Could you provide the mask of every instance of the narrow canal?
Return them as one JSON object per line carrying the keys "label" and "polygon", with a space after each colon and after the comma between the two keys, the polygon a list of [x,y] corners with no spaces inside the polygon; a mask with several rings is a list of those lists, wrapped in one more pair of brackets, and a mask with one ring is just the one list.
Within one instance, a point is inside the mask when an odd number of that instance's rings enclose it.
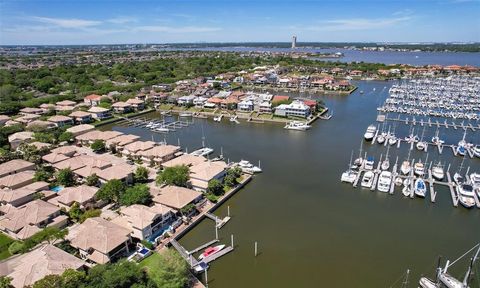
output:
{"label": "narrow canal", "polygon": [[[405,199],[398,188],[393,196],[340,183],[340,174],[346,169],[352,151],[357,155],[365,129],[376,119],[376,107],[386,98],[390,84],[385,82],[359,82],[359,89],[350,96],[321,97],[334,112],[334,117],[328,121],[317,121],[309,132],[288,131],[275,124],[251,124],[243,122],[238,125],[227,121],[216,123],[211,120],[195,119],[195,124],[165,136],[168,143],[181,145],[191,151],[201,145],[202,133],[206,138],[206,144],[219,152],[222,146],[225,157],[233,161],[244,159],[257,163],[260,159],[263,172],[214,213],[220,216],[225,216],[229,205],[233,219],[220,230],[220,240],[226,244],[230,242],[230,235],[234,234],[236,250],[212,263],[208,276],[210,288],[231,287],[390,287],[407,269],[411,270],[411,287],[415,287],[421,274],[433,276],[437,256],[441,254],[453,260],[480,240],[478,221],[480,209],[467,210],[461,206],[453,208],[449,190],[436,185],[438,193],[436,203],[432,204],[429,199]],[[213,222],[207,218],[180,241],[188,250],[215,238]],[[436,160],[451,163],[453,172],[460,165],[461,159],[453,157],[451,150],[444,149],[443,155],[429,148],[428,161]],[[145,129],[114,124],[102,128],[140,135],[150,141],[153,133]],[[443,129],[439,133],[449,143],[457,143],[462,137],[461,130]],[[407,145],[403,142],[400,149],[392,148],[389,153],[393,163],[398,155],[400,164],[408,155]],[[386,152],[387,148],[364,143],[364,150],[377,158]],[[466,159],[464,165],[474,171],[480,171],[480,159]],[[452,274],[459,276],[465,272],[467,262],[461,262],[451,269]],[[397,136],[405,137],[410,127],[400,123],[396,125]],[[470,142],[480,143],[479,131],[466,134]],[[427,153],[414,150],[411,157],[426,159]],[[436,129],[427,127],[424,139],[431,139]],[[258,242],[260,255],[254,257],[254,241]],[[154,133],[155,141],[163,140],[163,135]],[[415,129],[420,136],[423,128],[417,125]],[[155,112],[149,117],[159,117]]]}

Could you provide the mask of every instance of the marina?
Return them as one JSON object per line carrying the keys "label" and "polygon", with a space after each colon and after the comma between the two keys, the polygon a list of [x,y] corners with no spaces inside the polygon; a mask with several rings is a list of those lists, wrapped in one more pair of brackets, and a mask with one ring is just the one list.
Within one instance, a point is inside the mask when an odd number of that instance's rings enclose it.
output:
{"label": "marina", "polygon": [[[206,137],[206,147],[211,147],[218,153],[222,147],[225,155],[232,160],[250,159],[261,162],[264,172],[215,211],[215,215],[227,215],[227,205],[233,208],[235,212],[228,224],[218,231],[219,243],[230,244],[231,233],[235,235],[235,250],[215,260],[208,270],[209,287],[248,287],[252,281],[263,287],[307,287],[313,282],[321,282],[330,287],[355,287],[360,282],[369,287],[385,287],[407,267],[411,268],[410,279],[420,279],[421,275],[431,275],[434,269],[428,269],[438,254],[458,255],[476,239],[476,232],[465,227],[474,227],[480,209],[465,210],[458,201],[458,208],[453,208],[452,194],[457,195],[448,185],[434,182],[435,204],[431,204],[430,181],[426,179],[427,190],[425,199],[407,200],[401,192],[403,186],[395,186],[393,194],[360,189],[362,179],[358,179],[357,188],[339,183],[339,178],[350,160],[352,150],[356,151],[352,160],[357,158],[361,139],[363,143],[362,156],[375,157],[375,169],[386,154],[388,146],[363,142],[364,131],[377,117],[376,107],[386,99],[391,82],[356,82],[360,88],[347,98],[332,96],[321,97],[336,115],[330,121],[318,121],[308,133],[300,133],[279,128],[279,124],[269,123],[262,125],[246,122],[234,126],[228,121],[216,122],[211,119],[196,119],[190,126],[162,135],[168,143],[176,143],[180,138],[181,145],[191,151],[198,149],[203,133]],[[433,146],[429,145],[426,152],[418,150],[400,138],[410,134],[410,126],[398,123],[394,133],[400,141],[390,147],[389,153],[391,173],[398,156],[397,173],[401,175],[401,163],[409,158],[412,164],[429,155],[427,171],[431,163],[446,162],[445,173],[450,163],[450,178],[456,173],[464,157],[455,157],[448,146],[440,155]],[[189,252],[215,238],[213,220],[205,218],[187,233],[178,238],[178,242]],[[105,128],[139,135],[148,141],[153,133],[147,129],[115,123]],[[448,145],[462,140],[464,129],[441,129],[439,135]],[[463,175],[470,166],[469,174],[478,171],[478,159],[466,156]],[[427,127],[423,138],[429,142],[435,135],[436,127]],[[468,131],[466,138],[475,143],[479,142],[474,133],[478,132]],[[155,120],[162,117],[158,111],[142,117]],[[254,257],[254,241],[259,243],[260,256]],[[417,124],[415,132],[420,139],[423,127]],[[274,273],[277,277],[266,279],[265,275]],[[356,114],[362,115],[354,121],[349,117]],[[311,258],[324,260],[314,265]],[[432,237],[442,237],[443,241],[432,241]],[[417,243],[429,243],[429,250]],[[382,272],[373,276],[372,269]],[[346,209],[344,203],[355,203]],[[297,240],[293,246],[291,235]],[[442,182],[448,182],[446,173]],[[351,276],[346,278],[345,268]],[[386,237],[378,237],[379,232]],[[287,271],[297,271],[294,275]],[[450,244],[445,248],[444,241]],[[346,262],[340,259],[351,259]]]}

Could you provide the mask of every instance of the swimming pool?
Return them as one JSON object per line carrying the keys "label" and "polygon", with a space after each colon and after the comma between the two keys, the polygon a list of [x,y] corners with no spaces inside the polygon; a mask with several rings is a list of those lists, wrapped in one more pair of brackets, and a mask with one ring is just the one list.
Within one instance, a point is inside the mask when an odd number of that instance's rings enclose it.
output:
{"label": "swimming pool", "polygon": [[56,193],[57,193],[63,190],[65,188],[62,186],[55,186],[50,189],[50,190],[55,192]]}

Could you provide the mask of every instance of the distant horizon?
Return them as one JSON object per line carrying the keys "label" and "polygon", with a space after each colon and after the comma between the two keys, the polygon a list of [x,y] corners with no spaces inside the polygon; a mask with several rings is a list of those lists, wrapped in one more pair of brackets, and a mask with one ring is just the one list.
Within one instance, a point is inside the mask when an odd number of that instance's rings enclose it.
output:
{"label": "distant horizon", "polygon": [[126,1],[96,0],[74,1],[46,0],[41,1],[27,0],[18,1],[10,0],[3,0],[1,4],[0,21],[0,45],[122,45],[116,43],[229,43],[288,42],[292,35],[296,35],[300,43],[320,42],[385,43],[461,43],[480,42],[480,0],[394,0],[390,1],[364,0],[315,1],[307,0],[265,0],[261,1],[245,0],[231,1],[209,0],[202,1],[186,0],[182,1],[150,0]]}

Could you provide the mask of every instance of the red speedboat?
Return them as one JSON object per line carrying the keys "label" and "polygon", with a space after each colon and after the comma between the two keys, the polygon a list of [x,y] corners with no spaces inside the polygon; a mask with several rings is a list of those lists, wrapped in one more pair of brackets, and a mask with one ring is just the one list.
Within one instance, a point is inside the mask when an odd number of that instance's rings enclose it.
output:
{"label": "red speedboat", "polygon": [[199,260],[201,260],[218,252],[224,248],[225,248],[225,245],[218,245],[214,247],[209,247],[205,249],[203,253],[199,256]]}

